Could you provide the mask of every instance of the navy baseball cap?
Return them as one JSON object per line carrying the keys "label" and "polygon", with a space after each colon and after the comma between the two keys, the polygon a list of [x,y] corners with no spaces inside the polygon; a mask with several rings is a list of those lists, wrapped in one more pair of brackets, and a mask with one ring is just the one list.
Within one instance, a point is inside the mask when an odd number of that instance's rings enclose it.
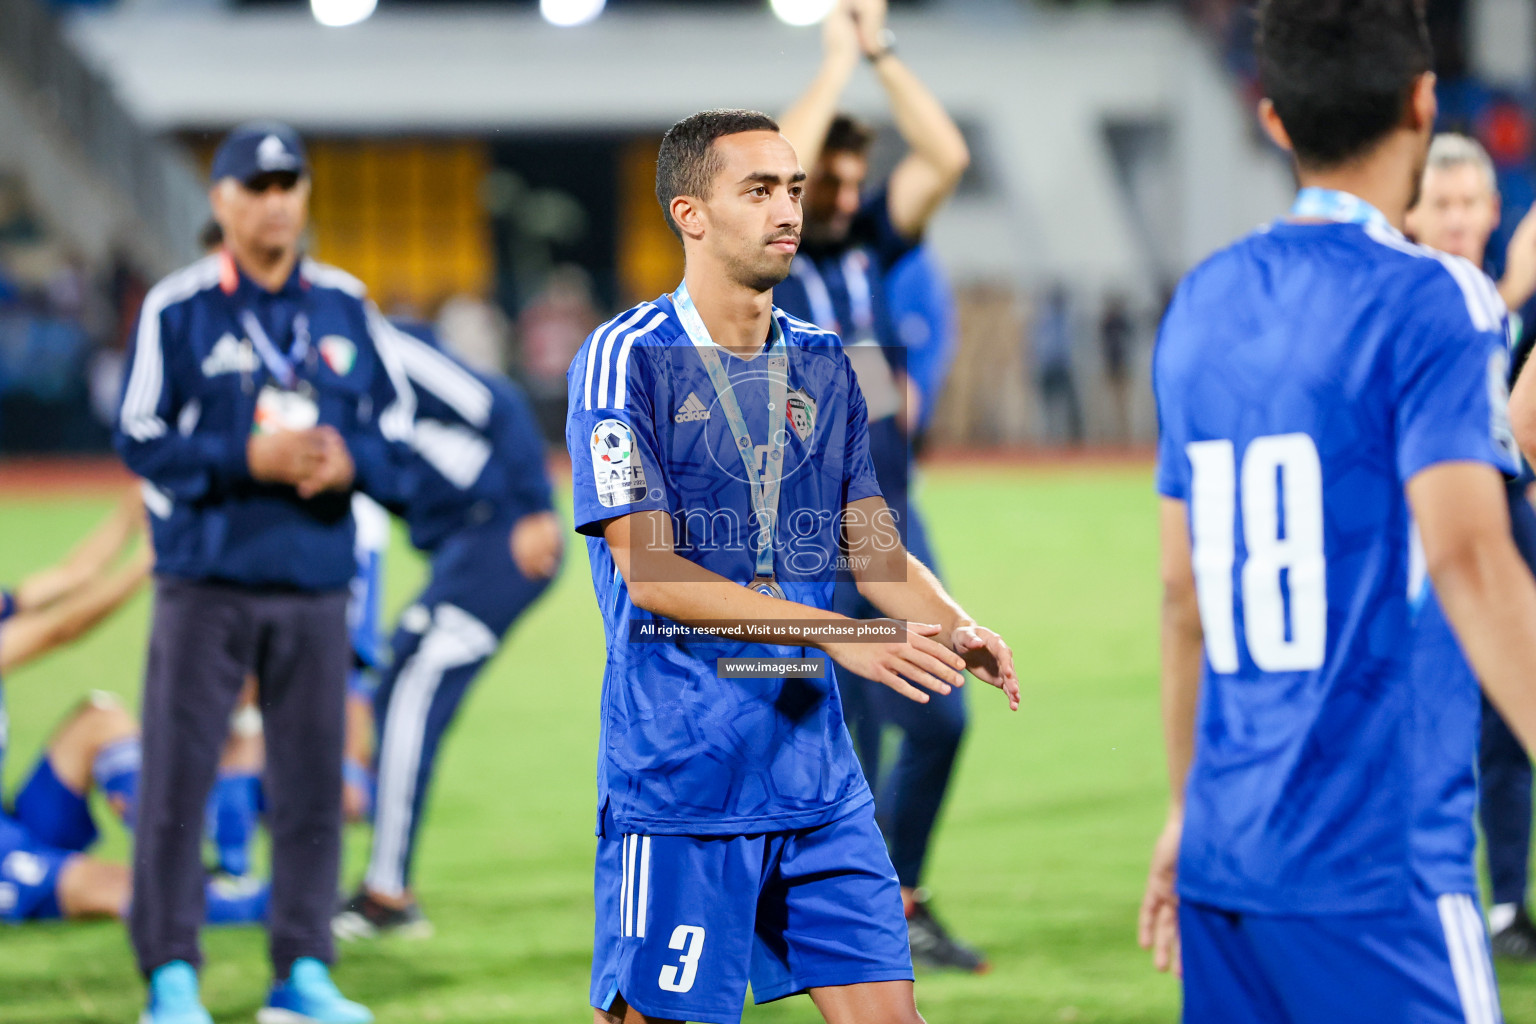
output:
{"label": "navy baseball cap", "polygon": [[290,173],[302,178],[308,171],[306,154],[302,141],[292,128],[282,123],[263,121],[242,124],[233,129],[219,145],[212,162],[211,179],[216,182],[226,178],[234,178],[245,184],[264,174]]}

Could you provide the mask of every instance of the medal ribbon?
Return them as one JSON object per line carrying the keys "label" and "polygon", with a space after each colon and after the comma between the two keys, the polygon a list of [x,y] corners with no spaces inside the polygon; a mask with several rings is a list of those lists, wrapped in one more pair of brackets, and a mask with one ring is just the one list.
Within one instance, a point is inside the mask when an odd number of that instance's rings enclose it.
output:
{"label": "medal ribbon", "polygon": [[679,318],[710,378],[745,469],[753,511],[760,524],[758,546],[755,555],[755,573],[760,578],[773,579],[774,539],[783,471],[783,453],[788,438],[785,429],[788,382],[787,345],[778,319],[773,316],[771,339],[767,355],[769,378],[769,451],[761,480],[755,464],[753,441],[719,354],[719,346],[712,339],[683,282],[672,297]]}

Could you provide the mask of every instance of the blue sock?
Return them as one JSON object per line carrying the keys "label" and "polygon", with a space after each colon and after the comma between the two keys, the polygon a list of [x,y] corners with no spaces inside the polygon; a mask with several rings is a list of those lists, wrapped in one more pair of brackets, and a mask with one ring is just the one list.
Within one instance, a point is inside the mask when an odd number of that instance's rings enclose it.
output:
{"label": "blue sock", "polygon": [[92,773],[95,784],[118,813],[127,827],[133,828],[136,817],[136,798],[142,758],[140,737],[134,736],[105,745],[96,753],[92,766]]}
{"label": "blue sock", "polygon": [[229,925],[258,923],[266,920],[271,886],[265,879],[209,879],[205,888],[205,922],[211,925]]}
{"label": "blue sock", "polygon": [[232,875],[246,875],[250,869],[249,847],[256,828],[259,813],[260,781],[257,775],[240,773],[220,776],[215,784],[208,811],[208,829],[216,849],[220,870]]}

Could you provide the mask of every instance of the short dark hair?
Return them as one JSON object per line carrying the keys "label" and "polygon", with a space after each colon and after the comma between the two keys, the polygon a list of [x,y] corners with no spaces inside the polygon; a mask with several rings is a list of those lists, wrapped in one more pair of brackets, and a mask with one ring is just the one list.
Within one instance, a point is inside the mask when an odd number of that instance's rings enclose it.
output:
{"label": "short dark hair", "polygon": [[1432,68],[1432,53],[1422,0],[1261,0],[1257,18],[1258,67],[1263,88],[1291,140],[1298,163],[1311,169],[1329,169],[1365,154],[1400,124],[1417,78]]}
{"label": "short dark hair", "polygon": [[780,132],[777,122],[762,112],[742,109],[716,109],[699,112],[676,123],[664,135],[658,154],[655,191],[669,227],[681,240],[682,234],[670,211],[671,202],[681,194],[708,199],[713,179],[722,164],[712,144],[718,139],[730,135],[758,131]]}
{"label": "short dark hair", "polygon": [[869,125],[846,113],[838,113],[829,126],[822,149],[823,154],[848,152],[860,156],[866,155],[874,140],[874,131]]}

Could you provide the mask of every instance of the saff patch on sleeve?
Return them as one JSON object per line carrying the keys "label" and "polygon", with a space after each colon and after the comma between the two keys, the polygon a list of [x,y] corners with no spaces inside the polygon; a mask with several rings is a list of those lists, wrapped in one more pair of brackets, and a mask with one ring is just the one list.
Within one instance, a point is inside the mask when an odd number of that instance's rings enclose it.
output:
{"label": "saff patch on sleeve", "polygon": [[602,506],[611,508],[634,503],[645,499],[648,488],[643,466],[636,449],[633,433],[628,425],[618,420],[609,418],[596,423],[590,438],[590,446],[597,496]]}

